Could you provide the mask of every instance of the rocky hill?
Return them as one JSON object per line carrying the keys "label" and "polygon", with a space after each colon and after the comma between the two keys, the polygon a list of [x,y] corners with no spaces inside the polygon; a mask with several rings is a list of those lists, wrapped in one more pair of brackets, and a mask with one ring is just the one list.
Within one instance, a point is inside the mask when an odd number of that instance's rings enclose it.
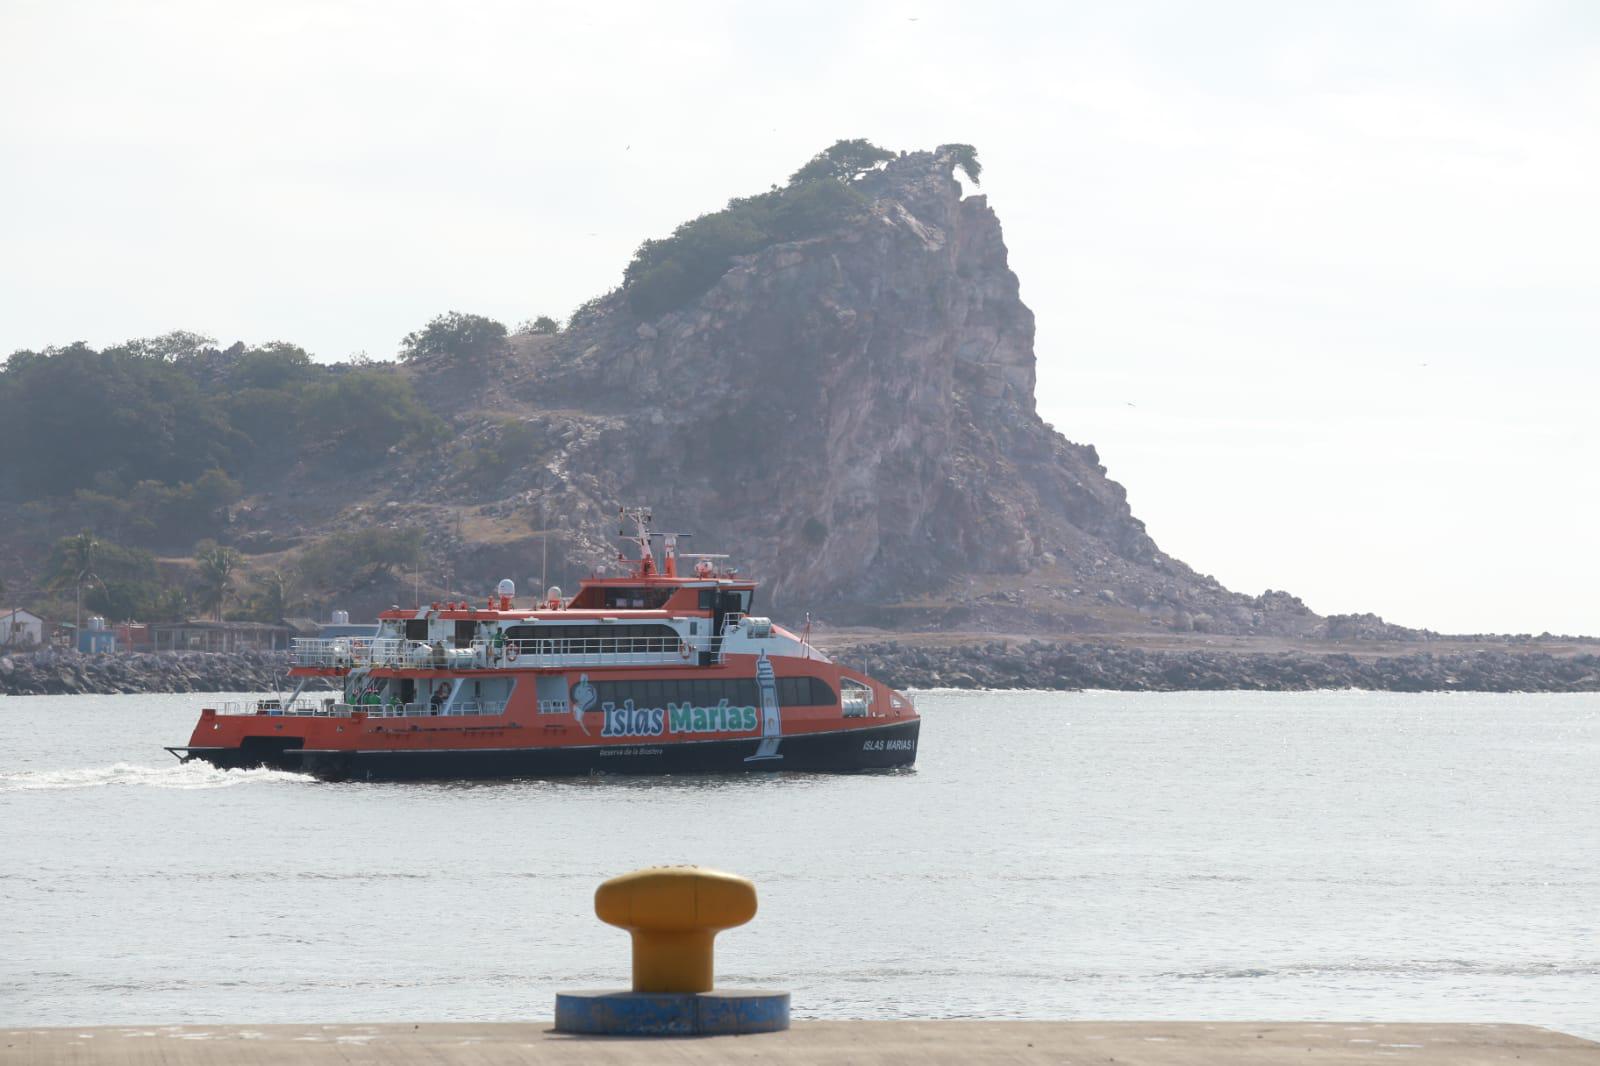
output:
{"label": "rocky hill", "polygon": [[[869,206],[846,226],[737,257],[709,291],[680,309],[642,320],[620,290],[591,304],[556,336],[515,338],[509,367],[463,407],[457,452],[518,450],[500,478],[477,486],[473,500],[496,514],[522,513],[562,532],[563,564],[604,558],[617,501],[650,502],[662,528],[692,531],[701,550],[729,550],[767,581],[769,608],[792,618],[809,609],[837,621],[917,628],[985,628],[1011,631],[1158,628],[1326,635],[1328,624],[1287,593],[1240,596],[1161,551],[1130,511],[1123,487],[1108,478],[1093,446],[1070,441],[1040,418],[1035,405],[1034,316],[1020,298],[997,215],[983,195],[964,195],[947,152],[902,154],[857,182]],[[447,506],[463,491],[447,453],[409,483],[426,499]],[[448,387],[450,366],[420,367],[424,396]],[[515,424],[477,412],[517,412]]]}
{"label": "rocky hill", "polygon": [[[967,145],[892,156],[862,142],[840,142],[871,162],[833,175],[826,152],[780,189],[735,203],[641,249],[626,286],[584,305],[564,329],[479,335],[475,358],[414,342],[398,383],[356,367],[302,393],[321,405],[280,454],[264,454],[274,422],[253,431],[248,469],[225,457],[214,461],[242,479],[245,496],[205,533],[245,553],[246,571],[324,575],[307,592],[308,611],[337,604],[361,615],[413,596],[478,595],[503,576],[571,581],[612,557],[618,504],[651,504],[659,530],[693,532],[691,550],[724,551],[765,582],[765,610],[792,622],[809,613],[838,625],[1013,633],[1203,632],[1294,638],[1421,638],[1372,616],[1322,619],[1288,593],[1238,594],[1159,550],[1090,445],[1071,441],[1040,418],[1035,405],[1034,320],[1009,264],[999,218],[983,195],[966,195],[955,168],[976,174],[976,156]],[[124,529],[153,529],[137,504],[81,491],[74,498],[9,507],[5,564],[14,589],[42,570],[51,540],[109,512]],[[267,408],[249,396],[277,397],[280,421],[309,406],[262,389],[307,367],[293,364],[291,347],[234,348],[178,358],[202,394],[227,397],[235,423]],[[421,560],[363,568],[338,581],[351,541],[312,564],[317,543],[376,529],[420,531]],[[384,438],[352,425],[327,433],[328,418],[388,389]],[[179,516],[148,536],[177,538],[196,524]],[[738,255],[704,251],[706,235],[737,245]],[[156,555],[184,556],[189,542],[174,543]]]}

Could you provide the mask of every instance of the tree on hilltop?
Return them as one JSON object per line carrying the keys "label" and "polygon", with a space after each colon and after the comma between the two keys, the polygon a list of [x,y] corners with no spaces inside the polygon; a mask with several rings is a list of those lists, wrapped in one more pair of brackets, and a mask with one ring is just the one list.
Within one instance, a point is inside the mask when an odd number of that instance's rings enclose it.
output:
{"label": "tree on hilltop", "polygon": [[560,332],[561,326],[557,320],[547,315],[540,315],[533,319],[524,322],[518,327],[516,333],[524,335],[553,335]]}
{"label": "tree on hilltop", "polygon": [[973,145],[961,143],[940,145],[936,150],[937,155],[948,159],[954,167],[960,168],[975,185],[979,185],[982,167],[977,158],[977,152]]}
{"label": "tree on hilltop", "polygon": [[881,148],[862,138],[840,140],[814,157],[794,173],[789,180],[792,187],[819,179],[830,178],[843,182],[851,182],[885,162],[894,158],[894,153]]}
{"label": "tree on hilltop", "polygon": [[502,323],[480,315],[452,311],[434,318],[422,329],[409,334],[402,340],[400,356],[407,362],[433,357],[441,357],[460,363],[484,364],[490,357],[503,353],[507,334],[506,328]]}
{"label": "tree on hilltop", "polygon": [[155,337],[131,339],[106,350],[122,352],[131,356],[175,363],[196,359],[208,352],[216,351],[217,339],[192,331],[174,330]]}

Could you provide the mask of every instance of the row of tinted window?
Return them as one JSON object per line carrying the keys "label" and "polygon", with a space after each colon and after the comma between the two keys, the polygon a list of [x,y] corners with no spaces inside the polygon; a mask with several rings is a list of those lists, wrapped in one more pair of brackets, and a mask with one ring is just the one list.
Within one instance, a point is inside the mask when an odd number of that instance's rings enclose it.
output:
{"label": "row of tinted window", "polygon": [[[599,703],[619,705],[630,698],[637,707],[663,707],[670,703],[688,702],[695,706],[715,706],[725,698],[731,706],[760,706],[759,690],[755,679],[716,680],[704,679],[682,680],[667,679],[643,681],[594,681]],[[780,706],[829,706],[838,704],[835,692],[824,680],[812,677],[777,678],[777,695]]]}
{"label": "row of tinted window", "polygon": [[617,624],[571,625],[557,625],[513,626],[506,628],[506,637],[510,640],[569,640],[640,638],[676,639],[680,636],[672,626],[663,624]]}
{"label": "row of tinted window", "polygon": [[607,608],[646,609],[658,609],[664,606],[671,597],[673,588],[623,588],[619,589],[607,588],[604,592],[602,605]]}

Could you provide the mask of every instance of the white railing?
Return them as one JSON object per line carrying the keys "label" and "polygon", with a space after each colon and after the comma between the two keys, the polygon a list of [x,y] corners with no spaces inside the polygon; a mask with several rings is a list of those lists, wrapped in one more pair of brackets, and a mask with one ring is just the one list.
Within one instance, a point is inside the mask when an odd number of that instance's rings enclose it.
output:
{"label": "white railing", "polygon": [[476,640],[467,648],[451,648],[396,638],[297,638],[293,643],[293,664],[299,667],[467,670],[483,668],[690,664],[698,662],[699,653],[719,653],[722,640],[712,637],[593,637],[589,638],[539,638],[498,642]]}
{"label": "white railing", "polygon": [[592,638],[548,638],[507,641],[500,648],[485,642],[474,642],[481,666],[530,666],[541,667],[697,664],[701,652],[715,653],[720,647],[720,640],[708,637],[596,637]]}
{"label": "white railing", "polygon": [[348,706],[338,702],[334,697],[307,697],[288,701],[270,698],[252,701],[225,701],[214,708],[219,715],[262,715],[304,717],[327,717],[348,714],[347,710],[339,709]]}
{"label": "white railing", "polygon": [[346,667],[371,665],[373,658],[375,645],[387,645],[397,643],[392,640],[379,641],[375,638],[354,637],[350,638],[293,638],[291,650],[293,665],[303,667]]}
{"label": "white railing", "polygon": [[[501,700],[461,700],[437,707],[431,702],[376,704],[349,704],[332,697],[304,698],[286,702],[273,699],[253,701],[227,701],[214,708],[218,715],[243,716],[332,717],[350,717],[353,712],[359,711],[369,718],[389,718],[441,716],[499,715],[504,713],[508,702]],[[559,701],[563,705],[560,713],[565,713],[565,701]]]}
{"label": "white railing", "polygon": [[479,664],[472,662],[475,652],[471,649],[452,648],[399,638],[296,638],[293,643],[294,666],[318,667],[461,668]]}
{"label": "white railing", "polygon": [[443,713],[451,715],[496,715],[503,714],[507,705],[507,701],[479,700],[463,700],[450,704]]}
{"label": "white railing", "polygon": [[353,708],[365,712],[367,717],[375,719],[383,718],[432,717],[498,715],[503,714],[506,708],[506,701],[472,700],[442,705],[436,708],[431,702],[381,705],[363,705]]}

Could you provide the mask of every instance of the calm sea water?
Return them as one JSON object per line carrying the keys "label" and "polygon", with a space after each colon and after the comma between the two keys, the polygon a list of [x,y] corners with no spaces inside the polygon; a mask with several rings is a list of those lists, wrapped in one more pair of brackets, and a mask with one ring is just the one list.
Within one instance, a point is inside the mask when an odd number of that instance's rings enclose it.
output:
{"label": "calm sea water", "polygon": [[274,772],[227,773],[174,763],[159,746],[185,740],[203,696],[0,698],[0,1024],[34,1024],[521,1019],[550,1017],[557,989],[626,985],[628,938],[592,917],[592,890],[603,878],[648,864],[695,862],[746,874],[759,885],[761,914],[718,940],[720,980],[793,990],[796,1016],[1461,1020],[1524,1021],[1600,1037],[1600,698],[1589,696],[962,693],[933,692],[919,697],[925,720],[918,768],[892,775],[577,780],[458,786],[325,784]]}

